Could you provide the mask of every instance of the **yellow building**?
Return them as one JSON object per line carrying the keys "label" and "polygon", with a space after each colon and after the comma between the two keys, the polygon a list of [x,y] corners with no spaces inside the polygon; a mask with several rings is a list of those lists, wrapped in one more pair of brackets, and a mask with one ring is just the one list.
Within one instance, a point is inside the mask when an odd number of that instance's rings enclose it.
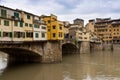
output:
{"label": "yellow building", "polygon": [[63,22],[57,20],[57,16],[56,16],[52,14],[50,16],[46,16],[42,15],[41,17],[43,18],[47,25],[47,39],[50,40],[63,40],[64,38],[64,26]]}

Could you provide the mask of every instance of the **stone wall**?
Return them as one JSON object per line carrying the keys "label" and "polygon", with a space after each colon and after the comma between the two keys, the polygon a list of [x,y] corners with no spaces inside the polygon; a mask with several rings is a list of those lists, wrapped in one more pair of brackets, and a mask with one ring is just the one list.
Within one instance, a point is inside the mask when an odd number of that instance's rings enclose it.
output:
{"label": "stone wall", "polygon": [[100,43],[90,43],[91,46],[91,50],[113,50],[114,48],[113,44]]}
{"label": "stone wall", "polygon": [[113,44],[113,50],[120,50],[120,44]]}
{"label": "stone wall", "polygon": [[99,43],[90,43],[90,49],[93,50],[103,50],[103,45]]}
{"label": "stone wall", "polygon": [[82,41],[84,42],[81,42],[80,47],[80,53],[90,53],[90,42],[86,41]]}
{"label": "stone wall", "polygon": [[46,63],[53,62],[58,62],[62,61],[62,52],[61,45],[59,41],[47,41],[49,42],[45,43],[44,47],[44,51],[42,59],[42,62]]}

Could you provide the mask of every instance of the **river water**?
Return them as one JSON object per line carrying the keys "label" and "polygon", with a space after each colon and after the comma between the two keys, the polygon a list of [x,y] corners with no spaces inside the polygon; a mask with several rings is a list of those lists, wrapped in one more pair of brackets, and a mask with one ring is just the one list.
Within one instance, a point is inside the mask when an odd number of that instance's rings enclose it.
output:
{"label": "river water", "polygon": [[[1,74],[0,76],[0,80],[120,80],[120,51],[93,51],[93,52],[86,54],[76,54],[64,55],[63,57],[63,61],[61,63],[45,64],[29,64],[19,65],[15,65],[11,67],[6,68]],[[0,65],[4,65],[2,61],[0,64]]]}

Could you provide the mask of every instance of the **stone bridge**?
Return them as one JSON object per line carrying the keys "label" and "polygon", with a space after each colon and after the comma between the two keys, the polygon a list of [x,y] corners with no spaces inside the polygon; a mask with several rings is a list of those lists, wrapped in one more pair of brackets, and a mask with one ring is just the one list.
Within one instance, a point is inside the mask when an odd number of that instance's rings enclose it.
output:
{"label": "stone bridge", "polygon": [[7,53],[9,56],[9,61],[12,62],[40,62],[45,63],[58,62],[62,61],[62,54],[79,53],[85,53],[89,51],[89,42],[77,42],[70,40],[66,40],[62,41],[45,41],[29,42],[0,42],[0,51]]}
{"label": "stone bridge", "polygon": [[74,39],[65,39],[62,44],[62,54],[67,53],[67,54],[74,53],[80,53],[78,54],[83,53],[89,53],[90,51],[90,42],[86,41],[77,41]]}
{"label": "stone bridge", "polygon": [[60,43],[59,41],[43,41],[41,42],[16,42],[18,43],[12,42],[1,42],[0,45],[0,51],[7,53],[9,56],[9,61],[10,61],[14,62],[13,61],[17,62],[15,61],[22,62],[41,62],[43,63],[56,62],[62,61],[62,56],[60,55],[62,55]]}

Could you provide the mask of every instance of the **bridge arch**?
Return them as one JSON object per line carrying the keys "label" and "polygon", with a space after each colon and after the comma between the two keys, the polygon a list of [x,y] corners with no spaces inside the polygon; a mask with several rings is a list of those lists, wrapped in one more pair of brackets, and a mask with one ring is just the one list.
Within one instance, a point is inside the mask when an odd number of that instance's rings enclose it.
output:
{"label": "bridge arch", "polygon": [[13,47],[15,48],[12,47],[10,48],[0,48],[0,51],[4,52],[8,54],[8,60],[11,64],[12,61],[12,63],[16,63],[17,61],[17,63],[30,62],[41,62],[42,60],[42,55],[41,55],[37,53],[32,50],[21,48],[15,47],[17,48]]}
{"label": "bridge arch", "polygon": [[75,44],[71,43],[64,43],[62,46],[62,52],[63,56],[65,54],[71,54],[78,53],[79,49]]}

